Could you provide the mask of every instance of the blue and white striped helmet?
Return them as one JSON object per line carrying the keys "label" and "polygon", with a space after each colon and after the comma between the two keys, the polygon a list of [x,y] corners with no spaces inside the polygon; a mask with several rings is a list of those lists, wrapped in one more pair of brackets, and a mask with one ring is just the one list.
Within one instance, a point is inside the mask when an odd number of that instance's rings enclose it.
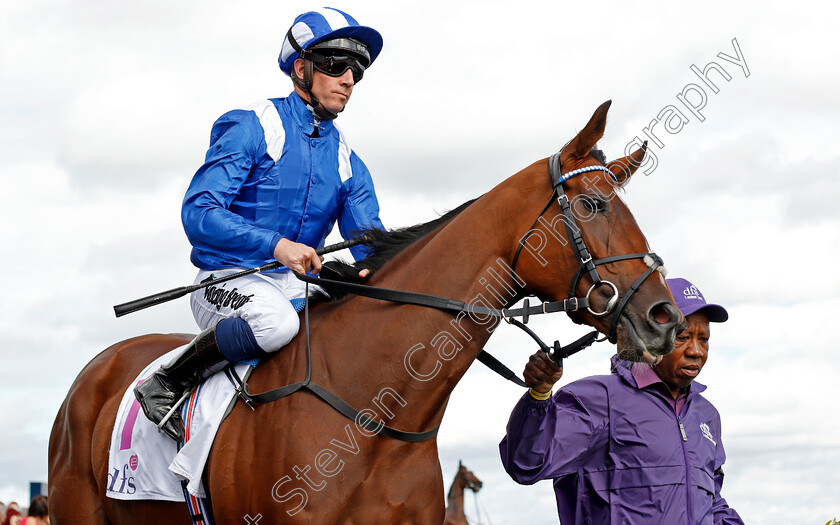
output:
{"label": "blue and white striped helmet", "polygon": [[[361,26],[352,16],[337,9],[325,7],[299,15],[295,20],[290,30],[294,38],[303,50],[322,42],[342,37],[356,39],[367,46],[370,54],[370,64],[376,59],[382,48],[383,43],[381,35],[375,30],[369,27]],[[290,75],[290,70],[296,59],[301,57],[290,42],[287,35],[284,39],[278,61],[281,69],[285,74]]]}

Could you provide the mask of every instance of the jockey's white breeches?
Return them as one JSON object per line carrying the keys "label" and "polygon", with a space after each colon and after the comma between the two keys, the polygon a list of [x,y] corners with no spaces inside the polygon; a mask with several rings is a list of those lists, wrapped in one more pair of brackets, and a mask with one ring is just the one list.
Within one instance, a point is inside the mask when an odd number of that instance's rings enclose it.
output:
{"label": "jockey's white breeches", "polygon": [[[223,319],[231,317],[240,317],[249,325],[260,348],[267,352],[274,352],[286,345],[299,331],[299,316],[289,300],[305,298],[306,294],[306,284],[295,277],[290,271],[272,273],[255,273],[195,291],[189,296],[193,314],[201,330],[214,326]],[[238,268],[227,268],[218,270],[200,270],[195,280],[196,285],[212,275],[218,278],[242,271]],[[315,287],[310,285],[310,290],[314,291]]]}

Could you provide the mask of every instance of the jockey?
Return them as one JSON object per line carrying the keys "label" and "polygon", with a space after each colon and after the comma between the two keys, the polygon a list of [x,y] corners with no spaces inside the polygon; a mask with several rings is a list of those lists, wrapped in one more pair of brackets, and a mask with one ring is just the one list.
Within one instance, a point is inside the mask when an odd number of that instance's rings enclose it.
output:
{"label": "jockey", "polygon": [[[324,8],[298,15],[284,39],[279,58],[280,69],[293,80],[294,90],[288,97],[264,100],[225,113],[214,124],[205,161],[195,174],[183,200],[182,223],[192,247],[191,262],[199,268],[196,284],[276,260],[286,266],[279,271],[253,274],[193,292],[190,306],[202,332],[171,362],[163,366],[134,390],[147,417],[158,425],[183,394],[203,378],[230,363],[262,357],[285,346],[299,331],[298,311],[305,295],[305,284],[291,274],[321,271],[321,260],[314,247],[322,247],[336,221],[345,240],[361,229],[383,227],[379,217],[379,207],[370,173],[333,120],[343,111],[355,86],[382,50],[382,38],[376,30],[360,25],[353,17],[336,9]],[[171,438],[182,442],[185,428],[177,410],[162,428]],[[350,249],[357,260],[367,253],[359,246]]]}

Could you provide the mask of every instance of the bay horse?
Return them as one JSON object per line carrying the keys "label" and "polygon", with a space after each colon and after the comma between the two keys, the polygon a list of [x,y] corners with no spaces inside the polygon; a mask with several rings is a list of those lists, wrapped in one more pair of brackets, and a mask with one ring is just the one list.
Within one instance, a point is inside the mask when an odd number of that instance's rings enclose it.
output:
{"label": "bay horse", "polygon": [[465,489],[469,489],[476,493],[481,490],[483,483],[472,471],[468,469],[459,461],[458,471],[456,473],[447,495],[447,503],[443,525],[469,525],[464,508],[464,493]]}
{"label": "bay horse", "polygon": [[[371,286],[431,294],[493,308],[508,307],[529,294],[545,301],[565,300],[571,281],[574,292],[588,289],[589,306],[569,313],[572,320],[611,333],[622,355],[650,360],[669,352],[684,322],[663,279],[640,254],[649,250],[645,237],[616,190],[643,161],[646,146],[621,159],[607,163],[592,151],[605,130],[609,101],[600,106],[583,129],[553,157],[535,162],[450,216],[429,223],[430,232],[405,240],[366,281]],[[310,392],[300,392],[251,409],[238,402],[219,429],[203,477],[216,523],[265,523],[361,524],[384,523],[441,524],[446,506],[436,438],[411,443],[382,435],[365,424],[347,419]],[[250,392],[261,392],[300,381],[310,371],[311,378],[371,419],[405,432],[424,432],[441,424],[450,394],[500,322],[498,317],[415,306],[350,295],[339,300],[322,302],[309,309],[308,326],[287,347],[260,363],[249,377]],[[190,340],[182,335],[151,334],[120,342],[103,351],[79,373],[60,409],[50,437],[49,458],[50,510],[54,525],[146,524],[162,522],[190,525],[184,503],[106,499],[108,446],[120,398],[142,369],[156,357]],[[577,272],[584,262],[579,245],[591,260],[634,253],[633,258],[615,258],[599,266],[603,282],[595,285],[592,271]],[[602,315],[620,295],[623,305],[611,317]],[[549,178],[552,164],[563,182],[553,185]],[[569,202],[578,222],[568,225]]]}

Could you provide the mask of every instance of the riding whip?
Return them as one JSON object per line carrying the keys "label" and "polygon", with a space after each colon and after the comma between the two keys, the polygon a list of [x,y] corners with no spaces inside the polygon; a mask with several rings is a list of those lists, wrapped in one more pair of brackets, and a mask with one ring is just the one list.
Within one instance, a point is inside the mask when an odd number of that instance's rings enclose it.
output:
{"label": "riding whip", "polygon": [[[284,265],[278,261],[274,261],[263,265],[226,276],[192,285],[184,286],[155,294],[114,306],[114,310],[117,317],[179,298],[200,289],[247,275],[276,269]],[[321,255],[352,247],[370,241],[366,234],[352,239],[316,249],[316,255]]]}

